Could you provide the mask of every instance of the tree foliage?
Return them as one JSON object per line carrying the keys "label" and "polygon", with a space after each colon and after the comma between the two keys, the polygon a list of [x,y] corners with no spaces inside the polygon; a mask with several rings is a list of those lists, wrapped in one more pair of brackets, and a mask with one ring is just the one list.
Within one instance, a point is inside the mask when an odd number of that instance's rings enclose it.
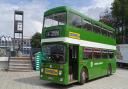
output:
{"label": "tree foliage", "polygon": [[37,33],[39,32],[36,33],[32,36],[31,43],[32,48],[41,48],[41,42],[40,44],[41,40],[41,33]]}
{"label": "tree foliage", "polygon": [[128,33],[127,35],[128,29],[128,0],[114,0],[113,4],[112,5],[112,9],[111,7],[113,17],[115,22],[115,26],[117,29],[116,28],[117,34],[117,43],[128,43],[127,39],[128,41]]}
{"label": "tree foliage", "polygon": [[104,13],[102,13],[104,14],[100,16],[100,20],[99,21],[109,26],[114,28],[114,26],[112,25],[114,25],[113,21],[113,17],[112,16],[111,11],[110,11],[106,9]]}
{"label": "tree foliage", "polygon": [[122,24],[128,24],[128,0],[114,0],[114,4],[113,2],[112,6],[111,10],[112,8],[112,13],[113,17],[115,17],[119,23],[120,22]]}

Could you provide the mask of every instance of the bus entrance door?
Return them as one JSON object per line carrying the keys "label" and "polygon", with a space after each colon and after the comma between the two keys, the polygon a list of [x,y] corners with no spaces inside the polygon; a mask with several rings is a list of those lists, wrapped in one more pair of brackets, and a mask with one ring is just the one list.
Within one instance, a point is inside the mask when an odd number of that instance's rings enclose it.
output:
{"label": "bus entrance door", "polygon": [[79,80],[78,79],[78,56],[79,46],[74,45],[70,45],[69,48],[69,81]]}

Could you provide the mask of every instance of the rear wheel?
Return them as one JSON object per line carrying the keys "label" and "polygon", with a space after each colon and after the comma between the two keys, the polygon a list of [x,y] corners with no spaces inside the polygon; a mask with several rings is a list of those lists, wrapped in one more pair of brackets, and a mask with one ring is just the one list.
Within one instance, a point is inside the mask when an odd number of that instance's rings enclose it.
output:
{"label": "rear wheel", "polygon": [[80,79],[80,84],[85,84],[83,83],[87,82],[87,74],[84,68],[81,70]]}

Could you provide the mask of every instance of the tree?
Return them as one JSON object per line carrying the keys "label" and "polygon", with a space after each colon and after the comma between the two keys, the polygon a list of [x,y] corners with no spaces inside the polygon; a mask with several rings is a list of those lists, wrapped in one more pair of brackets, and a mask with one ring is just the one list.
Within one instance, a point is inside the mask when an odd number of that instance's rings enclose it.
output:
{"label": "tree", "polygon": [[113,17],[114,17],[119,20],[119,22],[123,23],[121,24],[126,24],[124,23],[128,24],[128,0],[115,0],[112,5],[112,9],[111,7],[112,11],[112,13]]}
{"label": "tree", "polygon": [[100,17],[100,20],[99,21],[106,24],[107,25],[114,28],[114,25],[113,20],[114,20],[112,16],[111,11],[110,12],[107,8],[104,13],[103,11],[103,13]]}
{"label": "tree", "polygon": [[[112,9],[111,7],[113,17],[115,20],[115,26],[117,29],[117,36],[120,40],[119,43],[127,43],[128,33],[127,35],[128,29],[128,0],[114,0],[113,4],[112,5]],[[120,37],[122,38],[119,38]]]}
{"label": "tree", "polygon": [[40,44],[41,40],[41,33],[37,33],[39,32],[36,33],[32,36],[31,43],[32,48],[41,48],[41,42]]}

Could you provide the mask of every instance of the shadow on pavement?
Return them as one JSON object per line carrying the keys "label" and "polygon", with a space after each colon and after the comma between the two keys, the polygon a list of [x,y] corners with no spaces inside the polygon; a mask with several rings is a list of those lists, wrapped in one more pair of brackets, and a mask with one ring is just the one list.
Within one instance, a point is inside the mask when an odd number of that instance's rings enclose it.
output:
{"label": "shadow on pavement", "polygon": [[[44,88],[48,88],[61,89],[67,89],[71,87],[73,87],[82,86],[78,84],[80,83],[76,83],[68,85],[62,85],[53,83],[46,81],[40,80],[39,76],[33,76],[31,77],[26,77],[22,78],[14,79],[14,81],[22,83],[31,85],[36,86],[43,87]],[[108,76],[103,76],[89,81],[86,83],[84,84],[87,84],[94,81],[107,77]],[[111,74],[111,76],[112,76],[112,75]]]}
{"label": "shadow on pavement", "polygon": [[67,85],[63,85],[52,83],[45,83],[47,84],[43,84],[43,86],[56,89],[69,89],[70,87],[74,87],[74,85],[73,84]]}
{"label": "shadow on pavement", "polygon": [[67,89],[71,87],[74,87],[80,84],[77,83],[68,85],[62,85],[49,82],[41,80],[40,80],[39,76],[31,76],[33,77],[28,77],[16,79],[14,79],[14,81],[22,83],[31,85],[35,86],[39,86],[42,87],[40,86],[47,88],[61,89]]}

